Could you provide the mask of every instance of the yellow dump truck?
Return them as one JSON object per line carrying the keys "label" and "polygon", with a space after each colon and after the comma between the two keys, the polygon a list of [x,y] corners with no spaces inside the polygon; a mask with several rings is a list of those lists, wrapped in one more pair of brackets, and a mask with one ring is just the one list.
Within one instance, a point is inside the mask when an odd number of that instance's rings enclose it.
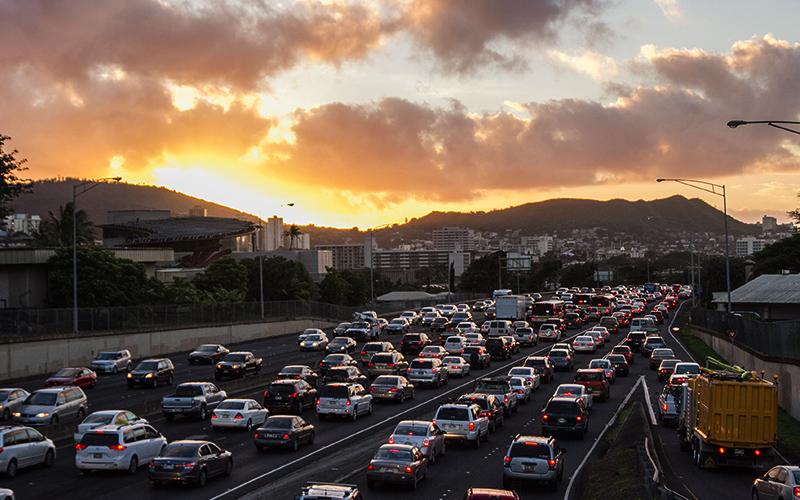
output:
{"label": "yellow dump truck", "polygon": [[681,441],[681,449],[691,451],[693,463],[700,468],[730,466],[751,467],[755,469],[763,469],[769,466],[776,441],[778,407],[777,402],[777,388],[775,384],[751,374],[709,371],[686,381],[680,403],[678,430]]}

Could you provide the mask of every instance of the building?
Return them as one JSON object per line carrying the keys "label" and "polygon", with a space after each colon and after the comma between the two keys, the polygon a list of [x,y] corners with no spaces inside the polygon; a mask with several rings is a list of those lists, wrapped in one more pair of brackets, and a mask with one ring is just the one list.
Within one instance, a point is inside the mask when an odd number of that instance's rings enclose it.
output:
{"label": "building", "polygon": [[[746,283],[742,286],[731,291],[731,302],[733,311],[741,311],[754,312],[760,315],[762,320],[793,320],[800,319],[800,274],[782,274],[778,275],[761,275]],[[727,299],[727,293],[714,293],[714,301],[720,310],[725,310]]]}
{"label": "building", "polygon": [[23,233],[27,235],[33,235],[38,233],[40,227],[41,219],[40,215],[33,215],[22,213],[15,213],[4,218],[5,229],[10,233]]}
{"label": "building", "polygon": [[344,270],[361,269],[369,267],[371,255],[369,238],[364,244],[340,244],[318,245],[314,248],[319,251],[330,251],[332,256],[332,268],[338,271]]}
{"label": "building", "polygon": [[433,246],[434,250],[452,251],[474,251],[476,248],[476,239],[473,230],[465,228],[455,227],[446,227],[433,230]]}
{"label": "building", "polygon": [[748,257],[761,250],[769,243],[763,239],[752,237],[744,237],[736,240],[735,243],[735,255],[738,257]]}
{"label": "building", "polygon": [[207,215],[207,209],[199,205],[196,205],[189,209],[189,216],[192,217],[206,217]]}
{"label": "building", "polygon": [[532,255],[543,256],[547,253],[553,251],[555,247],[555,240],[552,236],[546,235],[540,236],[524,236],[520,238],[520,251],[523,253]]}
{"label": "building", "polygon": [[[327,269],[333,267],[333,255],[331,251],[327,250],[278,249],[278,250],[267,252],[247,252],[232,254],[232,257],[238,260],[245,259],[256,259],[263,255],[264,260],[273,257],[283,257],[284,259],[301,263],[306,269],[313,280],[318,283],[324,278],[327,273]],[[270,286],[266,282],[264,286]]]}
{"label": "building", "polygon": [[396,250],[376,250],[374,254],[374,266],[377,271],[393,280],[398,280],[410,282],[415,280],[416,273],[420,271],[438,268],[446,273],[452,264],[456,277],[460,277],[472,261],[472,252],[453,252],[438,250],[414,250],[408,251]]}
{"label": "building", "polygon": [[274,216],[266,220],[266,224],[262,225],[262,240],[260,245],[258,245],[260,251],[273,251],[282,247],[284,230],[283,227],[283,219],[280,217]]}
{"label": "building", "polygon": [[763,232],[769,232],[778,230],[778,225],[777,218],[766,215],[763,215],[761,224]]}
{"label": "building", "polygon": [[293,239],[288,235],[284,234],[283,241],[283,248],[289,249],[302,250],[310,250],[310,234],[302,233]]}

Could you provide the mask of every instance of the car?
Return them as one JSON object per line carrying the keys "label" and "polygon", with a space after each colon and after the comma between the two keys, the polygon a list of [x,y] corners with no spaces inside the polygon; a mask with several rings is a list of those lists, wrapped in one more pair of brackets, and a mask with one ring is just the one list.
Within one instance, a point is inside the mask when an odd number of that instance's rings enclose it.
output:
{"label": "car", "polygon": [[356,366],[337,366],[328,369],[322,379],[322,383],[326,384],[334,382],[355,383],[363,385],[367,385],[369,380],[367,376],[362,373]]}
{"label": "car", "polygon": [[146,359],[141,362],[132,370],[127,375],[127,385],[129,389],[139,386],[147,386],[155,388],[162,382],[172,386],[174,379],[174,366],[171,360],[167,358],[155,358],[153,359]]}
{"label": "car", "polygon": [[520,352],[520,346],[519,342],[515,339],[513,335],[503,335],[496,338],[504,339],[508,342],[512,355]]}
{"label": "car", "polygon": [[410,329],[410,325],[409,321],[402,317],[398,317],[391,320],[385,329],[387,334],[403,334],[408,333]]}
{"label": "car", "polygon": [[457,306],[452,304],[441,304],[436,306],[438,311],[444,316],[449,318],[458,312]]}
{"label": "car", "polygon": [[149,464],[154,458],[158,456],[167,445],[167,439],[153,427],[146,423],[132,423],[121,425],[107,425],[87,431],[75,445],[75,466],[82,473],[93,470],[106,470],[125,471],[130,474],[134,474],[140,466]]}
{"label": "car", "polygon": [[415,333],[411,334],[407,334],[401,339],[400,348],[401,353],[416,355],[425,347],[432,343],[427,334],[423,333]]}
{"label": "car", "polygon": [[11,420],[13,414],[23,403],[30,393],[22,388],[0,388],[0,419],[6,421]]}
{"label": "car", "polygon": [[396,351],[394,347],[390,342],[366,342],[359,352],[359,358],[363,366],[368,364],[375,353],[390,352]]}
{"label": "car", "polygon": [[605,356],[611,363],[614,368],[615,372],[620,376],[628,376],[630,372],[630,367],[625,356],[621,354],[609,354]]}
{"label": "car", "polygon": [[438,318],[443,317],[438,311],[434,311],[430,312],[423,312],[420,323],[424,327],[430,327],[434,320]]}
{"label": "car", "polygon": [[585,335],[590,336],[594,339],[598,347],[604,346],[609,335],[607,330],[603,327],[595,327],[585,332]]}
{"label": "car", "polygon": [[78,443],[83,435],[87,432],[94,429],[108,425],[122,425],[136,423],[148,423],[148,421],[127,410],[105,410],[94,412],[86,416],[78,425],[76,431],[73,435],[73,440]]}
{"label": "car", "polygon": [[583,385],[602,401],[607,401],[610,397],[610,384],[606,376],[605,369],[577,369],[574,382],[577,384]]}
{"label": "car", "polygon": [[493,488],[469,488],[465,493],[463,500],[519,500],[519,496],[515,491],[495,489]]}
{"label": "car", "polygon": [[549,399],[547,403],[540,413],[540,419],[542,423],[542,435],[549,436],[559,433],[573,433],[578,435],[582,440],[588,430],[589,414],[583,403],[583,399],[571,396],[554,396]]}
{"label": "car", "polygon": [[593,337],[586,335],[581,335],[576,337],[573,341],[572,346],[575,352],[587,353],[592,353],[596,352],[598,347]]}
{"label": "car", "polygon": [[751,497],[755,500],[787,500],[800,497],[800,467],[793,465],[780,465],[770,469],[762,476],[756,478],[753,482],[751,493]]}
{"label": "car", "polygon": [[517,366],[519,367],[513,367],[508,371],[507,376],[512,377],[519,377],[527,379],[531,384],[533,390],[540,388],[540,375],[535,368],[529,367]]}
{"label": "car", "polygon": [[519,404],[525,404],[531,400],[533,389],[533,384],[529,379],[522,377],[516,377],[512,376],[510,379],[510,385],[513,390]]}
{"label": "car", "polygon": [[300,416],[281,415],[279,416],[270,416],[256,429],[253,439],[254,445],[258,451],[262,451],[268,448],[289,448],[296,452],[299,448],[300,444],[306,444],[313,445],[315,437],[315,427]]}
{"label": "car", "polygon": [[420,318],[419,314],[414,311],[405,311],[400,314],[399,318],[400,317],[406,320],[410,326],[413,325],[418,324],[421,318]]}
{"label": "car", "polygon": [[480,415],[489,419],[489,429],[490,433],[494,433],[499,428],[503,426],[505,418],[504,407],[502,399],[493,394],[479,393],[467,393],[458,397],[455,402],[461,404],[477,404],[480,408]]}
{"label": "car", "polygon": [[470,306],[466,303],[456,304],[456,308],[458,312],[470,312],[471,310]]}
{"label": "car", "polygon": [[358,321],[351,323],[350,327],[345,331],[344,335],[355,339],[358,341],[370,341],[377,340],[379,336],[380,330],[379,326],[376,324],[371,324],[366,321]]}
{"label": "car", "polygon": [[682,400],[683,385],[674,385],[666,384],[657,396],[657,418],[664,426],[677,425],[680,415],[679,407]]}
{"label": "car", "polygon": [[617,319],[618,324],[618,328],[625,327],[629,326],[630,320],[625,312],[621,311],[613,312],[611,316]]}
{"label": "car", "polygon": [[496,395],[503,404],[504,410],[504,416],[508,417],[514,412],[518,411],[518,403],[515,392],[510,383],[510,377],[506,376],[495,376],[491,377],[483,377],[476,380],[473,387],[473,392]]}
{"label": "car", "polygon": [[298,335],[297,340],[298,343],[303,342],[308,336],[313,335],[324,335],[325,333],[324,331],[318,328],[306,328],[302,333]]}
{"label": "car", "polygon": [[447,338],[443,346],[447,353],[453,355],[459,355],[464,353],[464,349],[467,345],[467,341],[466,337],[458,335],[454,335]]}
{"label": "car", "polygon": [[565,463],[564,459],[565,449],[561,448],[554,437],[523,435],[517,434],[513,439],[505,454],[503,461],[503,487],[510,490],[516,482],[530,482],[545,483],[551,491],[557,491],[559,482],[563,479]]}
{"label": "car", "polygon": [[367,375],[370,377],[376,377],[382,375],[406,375],[409,364],[401,353],[395,351],[393,352],[384,352],[373,355],[367,366]]}
{"label": "car", "polygon": [[457,324],[455,328],[455,332],[462,335],[467,334],[475,334],[479,335],[479,327],[474,322],[470,321],[464,321]]}
{"label": "car", "polygon": [[484,346],[486,341],[481,333],[473,332],[469,332],[462,334],[466,340],[467,346]]}
{"label": "car", "polygon": [[452,323],[447,317],[438,317],[433,319],[429,326],[430,333],[444,333],[448,331],[449,327]]}
{"label": "car", "polygon": [[591,410],[593,405],[593,394],[585,386],[578,384],[560,384],[553,393],[553,397],[570,397],[582,399],[585,410]]}
{"label": "car", "polygon": [[188,354],[188,361],[190,365],[203,364],[214,364],[222,359],[223,357],[229,353],[229,349],[222,345],[218,344],[203,344]]}
{"label": "car", "polygon": [[468,345],[464,350],[462,357],[470,364],[471,368],[488,368],[491,364],[491,356],[484,346],[476,345]]}
{"label": "car", "polygon": [[548,354],[549,359],[553,365],[555,370],[573,371],[574,367],[574,359],[566,349],[551,349]]}
{"label": "car", "polygon": [[115,374],[121,371],[129,371],[132,367],[132,358],[129,350],[125,349],[116,351],[102,351],[97,353],[89,366],[89,368],[99,374]]}
{"label": "car", "polygon": [[554,377],[555,367],[549,358],[544,356],[528,356],[523,363],[523,367],[534,367],[540,374],[541,378],[544,383],[550,383]]}
{"label": "car", "polygon": [[644,343],[646,338],[646,333],[642,331],[630,331],[626,337],[623,342],[626,346],[630,347],[632,351],[636,352],[637,351],[641,352]]}
{"label": "car", "polygon": [[551,350],[554,349],[564,349],[570,352],[570,354],[574,356],[575,352],[572,344],[568,342],[558,342],[560,343],[555,343],[551,346]]}
{"label": "car", "polygon": [[489,418],[481,415],[481,409],[477,404],[447,403],[438,407],[433,422],[444,432],[446,440],[463,441],[473,444],[476,448],[480,447],[481,442],[488,441],[489,433]]}
{"label": "car", "polygon": [[449,354],[445,348],[441,346],[427,346],[421,350],[419,354],[419,358],[430,358],[441,359]]}
{"label": "car", "polygon": [[656,370],[662,361],[669,359],[675,359],[675,355],[673,350],[669,348],[655,348],[652,352],[649,358],[649,368],[652,370]]}
{"label": "car", "polygon": [[277,374],[277,379],[286,379],[305,380],[311,387],[316,387],[319,379],[319,374],[308,366],[304,365],[286,365]]}
{"label": "car", "polygon": [[174,441],[168,444],[158,457],[154,458],[148,468],[148,476],[154,486],[159,486],[164,483],[172,482],[183,483],[194,483],[201,487],[205,486],[209,478],[220,475],[228,476],[232,473],[233,465],[233,456],[230,451],[223,449],[213,442],[201,440],[187,440]]}
{"label": "car", "polygon": [[494,337],[506,335],[510,335],[513,333],[514,329],[511,321],[505,320],[492,320],[486,322],[481,326],[486,328],[486,333],[488,337]]}
{"label": "car", "polygon": [[681,362],[676,364],[673,370],[672,374],[673,378],[675,376],[682,377],[684,382],[686,378],[687,378],[699,375],[701,373],[701,369],[698,363],[692,362]]}
{"label": "car", "polygon": [[302,489],[300,495],[296,496],[294,500],[318,500],[325,499],[350,500],[365,500],[357,486],[349,484],[328,483],[312,481],[308,481]]}
{"label": "car", "polygon": [[288,412],[300,415],[305,408],[310,408],[314,407],[318,394],[318,390],[303,379],[284,379],[279,378],[268,384],[263,393],[263,406],[267,408],[271,414]]}
{"label": "car", "polygon": [[341,416],[356,421],[360,415],[371,415],[373,411],[373,396],[359,384],[345,383],[331,383],[323,386],[318,393],[318,398],[316,402],[316,412],[319,418],[321,419],[331,416]]}
{"label": "car", "polygon": [[604,358],[600,359],[595,359],[591,360],[588,366],[589,369],[599,368],[604,370],[606,378],[607,378],[610,384],[614,384],[616,377],[616,372],[610,360]]}
{"label": "car", "polygon": [[407,376],[408,380],[414,383],[432,385],[438,388],[443,384],[448,384],[448,373],[441,360],[437,358],[415,358],[410,364],[408,369]]}
{"label": "car", "polygon": [[485,347],[487,351],[491,356],[491,359],[496,360],[505,360],[509,359],[513,356],[511,343],[505,337],[491,337],[487,339]]}
{"label": "car", "polygon": [[447,356],[442,359],[442,364],[447,371],[449,376],[455,376],[464,377],[470,373],[470,365],[462,356]]}
{"label": "car", "polygon": [[324,351],[329,354],[334,353],[346,353],[351,354],[355,352],[357,347],[357,344],[355,340],[349,337],[343,336],[335,338],[328,343]]}
{"label": "car", "polygon": [[176,415],[190,416],[204,421],[217,405],[227,398],[227,393],[210,382],[186,382],[178,385],[175,389],[174,393],[163,397],[161,403],[162,413],[167,421],[172,421]]}
{"label": "car", "polygon": [[578,328],[582,327],[584,323],[583,319],[579,313],[575,312],[570,312],[563,315],[566,321],[566,325],[568,329],[573,328]]}
{"label": "car", "polygon": [[213,431],[219,428],[233,428],[244,429],[248,431],[252,430],[253,426],[262,425],[269,415],[269,411],[253,399],[226,399],[217,405],[211,415],[211,423]]}
{"label": "car", "polygon": [[329,354],[322,359],[319,363],[319,373],[324,379],[324,377],[328,370],[334,367],[345,366],[356,366],[359,364],[349,354]]}
{"label": "car", "polygon": [[97,376],[95,372],[87,368],[63,368],[48,378],[44,384],[45,387],[76,386],[82,389],[91,389],[95,387],[97,383]]}
{"label": "car", "polygon": [[389,323],[385,318],[380,317],[376,319],[375,318],[374,324],[376,325],[379,332],[384,332],[386,329]]}
{"label": "car", "polygon": [[401,403],[408,399],[414,399],[414,387],[404,376],[394,375],[379,375],[371,384],[369,390],[376,400],[393,400]]}
{"label": "car", "polygon": [[562,336],[561,331],[555,324],[551,323],[545,323],[539,326],[538,337],[541,340],[546,340],[556,342],[560,341]]}
{"label": "car", "polygon": [[612,315],[610,316],[604,316],[600,318],[599,322],[599,326],[605,327],[610,334],[614,334],[618,333],[619,327],[619,321]]}
{"label": "car", "polygon": [[676,359],[666,359],[661,361],[657,369],[658,377],[659,382],[666,382],[672,374],[675,366],[682,360]]}
{"label": "car", "polygon": [[334,326],[333,332],[332,334],[334,338],[336,337],[345,335],[345,332],[350,328],[351,324],[350,322],[340,322],[335,328]]}
{"label": "car", "polygon": [[12,412],[12,419],[15,424],[24,424],[30,426],[42,426],[75,419],[81,422],[88,412],[88,400],[84,392],[78,387],[53,387],[37,390],[29,394],[16,411]]}
{"label": "car", "polygon": [[329,343],[329,339],[325,333],[317,333],[305,335],[304,338],[299,343],[299,347],[300,351],[325,351]]}
{"label": "car", "polygon": [[0,426],[0,447],[3,451],[0,455],[0,472],[4,473],[8,479],[16,476],[19,469],[42,464],[46,467],[50,467],[55,463],[56,453],[56,447],[52,441],[33,428],[17,425]]}
{"label": "car", "polygon": [[451,323],[457,325],[461,323],[467,323],[472,322],[473,318],[472,314],[468,311],[460,311],[456,313],[451,317]]}
{"label": "car", "polygon": [[496,307],[493,305],[487,307],[484,311],[484,315],[485,319],[490,320],[492,320],[496,318]]}
{"label": "car", "polygon": [[534,330],[530,327],[521,327],[515,329],[513,336],[518,343],[523,346],[530,347],[538,345],[538,336]]}
{"label": "car", "polygon": [[619,354],[625,357],[628,364],[631,365],[633,364],[635,360],[632,348],[627,345],[618,345],[611,348],[610,354]]}
{"label": "car", "polygon": [[647,336],[642,346],[641,352],[644,357],[650,357],[652,353],[655,349],[664,348],[668,348],[666,343],[661,337],[653,336]]}
{"label": "car", "polygon": [[215,372],[214,376],[216,380],[221,380],[224,378],[239,378],[243,377],[248,373],[258,374],[262,370],[263,359],[255,356],[252,352],[241,351],[243,352],[231,352],[226,355],[215,366]]}
{"label": "car", "polygon": [[407,485],[413,490],[417,489],[418,483],[426,477],[428,462],[427,458],[420,449],[413,445],[383,444],[377,451],[367,467],[366,475],[368,488],[374,488],[377,483],[395,483]]}
{"label": "car", "polygon": [[388,439],[388,444],[393,445],[409,445],[418,448],[428,460],[430,464],[434,464],[438,456],[444,456],[446,452],[445,433],[432,422],[424,420],[405,420],[398,423]]}

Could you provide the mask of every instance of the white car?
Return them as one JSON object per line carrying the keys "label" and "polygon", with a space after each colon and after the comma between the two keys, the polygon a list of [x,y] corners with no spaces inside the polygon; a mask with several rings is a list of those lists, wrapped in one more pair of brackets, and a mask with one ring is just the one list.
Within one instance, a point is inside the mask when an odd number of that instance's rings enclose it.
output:
{"label": "white car", "polygon": [[597,344],[595,340],[592,336],[588,335],[582,335],[575,338],[572,344],[572,346],[575,352],[587,352],[592,353],[596,352],[597,348]]}
{"label": "white car", "polygon": [[561,331],[553,324],[545,323],[540,326],[538,333],[538,338],[541,340],[552,340],[558,342],[561,338]]}
{"label": "white car", "polygon": [[466,339],[468,346],[485,346],[486,341],[482,334],[478,333],[467,333],[463,335]]}
{"label": "white car", "polygon": [[609,383],[615,383],[615,371],[613,366],[610,360],[606,359],[594,359],[590,361],[588,368],[594,369],[598,368],[604,370],[606,377],[609,381]]}
{"label": "white car", "polygon": [[106,351],[98,352],[89,367],[97,373],[108,373],[115,374],[121,371],[130,371],[132,367],[132,358],[129,350],[122,350],[118,351]]}
{"label": "white car", "polygon": [[585,336],[590,336],[594,341],[597,347],[604,345],[605,341],[603,337],[601,332],[596,330],[590,330],[586,332],[585,331]]}
{"label": "white car", "polygon": [[519,404],[523,404],[530,401],[533,390],[532,383],[528,379],[521,377],[510,377],[510,383]]}
{"label": "white car", "polygon": [[411,325],[417,324],[420,320],[420,316],[414,311],[404,311],[399,317],[406,319],[409,323]]}
{"label": "white car", "polygon": [[100,427],[87,432],[75,446],[75,463],[77,468],[82,471],[89,470],[117,470],[126,471],[131,474],[135,473],[140,466],[148,464],[167,446],[167,439],[149,424],[137,423],[128,425],[116,426],[112,425]]}
{"label": "white car", "polygon": [[301,351],[320,351],[324,350],[328,346],[329,342],[327,335],[323,333],[319,334],[310,334],[305,337],[301,342],[300,340],[299,346]]}
{"label": "white car", "polygon": [[464,353],[464,349],[467,345],[467,339],[462,336],[449,336],[444,343],[444,347],[447,352],[452,355],[459,355]]}
{"label": "white car", "polygon": [[226,399],[217,406],[212,413],[211,418],[211,424],[213,429],[222,428],[236,428],[245,429],[249,431],[265,422],[269,415],[269,411],[253,399]]}
{"label": "white car", "polygon": [[540,387],[540,375],[536,369],[532,367],[514,367],[509,370],[507,375],[510,377],[517,377],[524,378],[530,381],[534,391]]}
{"label": "white car", "polygon": [[127,410],[105,410],[103,411],[97,411],[90,414],[77,426],[77,429],[73,436],[75,443],[79,442],[85,433],[91,430],[108,425],[123,425],[135,423],[149,423],[146,419],[141,418]]}
{"label": "white car", "polygon": [[314,335],[325,334],[323,331],[317,328],[308,328],[303,331],[297,338],[298,342],[302,342],[304,340],[310,335]]}
{"label": "white car", "polygon": [[371,415],[373,411],[373,396],[362,386],[358,384],[346,383],[330,383],[319,389],[316,405],[316,412],[321,421],[322,417],[333,416],[340,416],[348,418],[354,421],[361,415]]}
{"label": "white car", "polygon": [[600,332],[601,335],[603,339],[603,342],[607,341],[610,335],[610,333],[606,327],[600,326],[595,326],[589,331],[595,331]]}
{"label": "white car", "polygon": [[15,494],[13,490],[6,488],[0,488],[0,500],[15,500]]}
{"label": "white car", "polygon": [[461,334],[472,333],[476,333],[479,331],[479,327],[473,322],[460,322],[456,327],[455,331]]}
{"label": "white car", "polygon": [[590,409],[592,408],[593,398],[592,393],[585,386],[578,384],[561,384],[556,389],[553,395],[553,397],[559,396],[581,398],[583,401],[585,408]]}
{"label": "white car", "polygon": [[461,377],[468,375],[471,368],[468,362],[460,356],[447,356],[442,359],[442,363],[447,371],[449,375],[457,375]]}
{"label": "white car", "polygon": [[532,328],[528,327],[519,327],[514,330],[513,336],[521,346],[531,346],[538,345],[538,336]]}

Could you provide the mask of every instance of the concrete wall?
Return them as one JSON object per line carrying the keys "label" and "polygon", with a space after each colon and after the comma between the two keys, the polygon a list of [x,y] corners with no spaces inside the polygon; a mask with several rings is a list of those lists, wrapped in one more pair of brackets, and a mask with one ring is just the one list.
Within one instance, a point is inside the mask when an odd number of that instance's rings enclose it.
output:
{"label": "concrete wall", "polygon": [[693,328],[693,333],[729,362],[747,369],[759,372],[763,369],[765,373],[765,378],[771,379],[774,374],[778,374],[778,402],[781,407],[794,418],[800,420],[800,366],[786,363],[777,363],[764,360],[738,347],[729,341],[700,330]]}
{"label": "concrete wall", "polygon": [[38,375],[50,374],[63,367],[76,366],[87,366],[98,351],[129,349],[135,359],[159,356],[184,351],[190,351],[200,344],[207,343],[217,343],[230,344],[267,338],[301,331],[306,328],[326,328],[336,325],[332,322],[313,319],[299,319],[289,321],[245,324],[125,334],[106,335],[81,338],[71,338],[12,343],[0,345],[0,381]]}

